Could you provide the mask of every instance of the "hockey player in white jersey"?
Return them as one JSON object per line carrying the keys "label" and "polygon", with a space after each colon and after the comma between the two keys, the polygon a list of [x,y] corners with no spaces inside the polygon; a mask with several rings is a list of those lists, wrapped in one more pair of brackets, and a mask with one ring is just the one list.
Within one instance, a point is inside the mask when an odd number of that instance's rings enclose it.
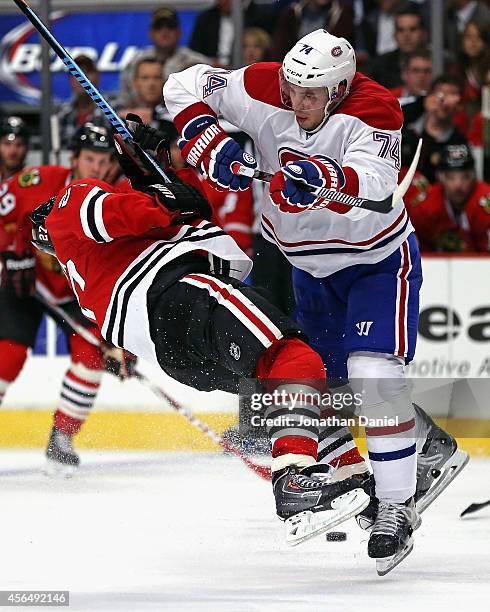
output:
{"label": "hockey player in white jersey", "polygon": [[[349,379],[353,387],[364,392],[363,413],[369,417],[396,416],[396,425],[365,428],[379,507],[371,507],[375,520],[368,546],[369,555],[377,559],[378,572],[384,574],[409,553],[413,545],[411,532],[420,524],[414,502],[434,484],[433,475],[445,470],[456,451],[456,443],[421,411],[414,411],[403,368],[414,356],[418,318],[418,295],[422,280],[420,257],[413,229],[404,207],[384,215],[320,199],[305,188],[332,188],[351,195],[376,200],[386,199],[396,188],[399,168],[402,115],[398,102],[387,90],[356,71],[355,55],[350,43],[321,29],[302,38],[286,56],[283,64],[259,63],[231,72],[200,65],[170,76],[164,88],[165,102],[182,137],[181,146],[184,157],[193,165],[200,168],[216,186],[236,190],[248,188],[251,178],[234,174],[239,164],[254,170],[258,165],[218,124],[222,117],[251,136],[260,155],[261,170],[274,174],[262,211],[262,234],[276,245],[294,266],[293,278],[298,321],[324,359],[331,379]],[[418,468],[422,490],[416,490],[417,450],[422,460]],[[467,460],[462,456],[457,468]],[[438,453],[438,460],[427,459]]]}

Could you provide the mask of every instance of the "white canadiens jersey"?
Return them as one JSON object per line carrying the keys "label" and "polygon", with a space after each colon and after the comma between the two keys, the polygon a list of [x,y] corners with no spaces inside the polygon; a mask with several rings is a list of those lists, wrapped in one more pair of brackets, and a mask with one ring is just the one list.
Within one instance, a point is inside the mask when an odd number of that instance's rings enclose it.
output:
{"label": "white canadiens jersey", "polygon": [[[354,181],[354,188],[344,189],[347,193],[374,200],[381,200],[391,195],[396,188],[399,168],[402,115],[398,101],[389,91],[361,74],[356,72],[350,94],[316,133],[309,133],[300,128],[293,113],[281,102],[278,75],[280,63],[260,63],[231,72],[201,64],[171,75],[163,88],[166,104],[179,132],[185,132],[185,127],[199,116],[212,115],[223,118],[251,136],[259,153],[259,168],[272,174],[288,162],[311,157],[321,160],[325,156],[335,159]],[[387,215],[329,202],[326,207],[291,213],[281,211],[267,195],[263,201],[261,225],[264,237],[277,245],[293,265],[317,277],[324,277],[351,265],[376,263],[388,256],[401,245],[413,229],[404,207],[396,208]]]}

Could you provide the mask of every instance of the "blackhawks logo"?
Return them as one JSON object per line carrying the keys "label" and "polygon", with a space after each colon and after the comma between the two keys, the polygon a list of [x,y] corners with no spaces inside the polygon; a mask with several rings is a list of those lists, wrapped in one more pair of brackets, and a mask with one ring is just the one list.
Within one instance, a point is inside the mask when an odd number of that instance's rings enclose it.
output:
{"label": "blackhawks logo", "polygon": [[19,176],[18,183],[20,187],[29,187],[40,184],[41,180],[40,174],[38,169],[34,169]]}
{"label": "blackhawks logo", "polygon": [[480,205],[487,214],[490,214],[490,193],[485,196],[482,197],[479,202]]}

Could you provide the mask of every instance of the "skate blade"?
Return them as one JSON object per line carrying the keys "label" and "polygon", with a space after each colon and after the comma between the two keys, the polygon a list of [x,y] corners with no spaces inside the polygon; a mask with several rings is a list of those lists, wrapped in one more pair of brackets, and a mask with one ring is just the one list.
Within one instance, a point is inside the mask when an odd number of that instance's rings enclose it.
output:
{"label": "skate blade", "polygon": [[459,450],[457,450],[448,460],[444,467],[442,468],[440,476],[436,479],[425,495],[417,502],[416,507],[418,512],[421,513],[425,511],[448,486],[467,464],[470,458],[466,452]]}
{"label": "skate blade", "polygon": [[46,464],[44,468],[43,473],[47,476],[54,479],[70,479],[78,469],[78,466],[62,464],[58,462],[53,460],[47,459]]}
{"label": "skate blade", "polygon": [[304,511],[293,516],[285,521],[286,533],[286,541],[288,545],[293,546],[300,544],[311,538],[321,534],[336,526],[359,513],[368,505],[370,498],[360,487],[335,498],[331,503],[332,509],[315,512],[311,511]]}
{"label": "skate blade", "polygon": [[413,538],[410,538],[403,550],[390,557],[376,559],[376,571],[379,576],[384,576],[394,569],[398,565],[408,556],[413,549],[414,545]]}

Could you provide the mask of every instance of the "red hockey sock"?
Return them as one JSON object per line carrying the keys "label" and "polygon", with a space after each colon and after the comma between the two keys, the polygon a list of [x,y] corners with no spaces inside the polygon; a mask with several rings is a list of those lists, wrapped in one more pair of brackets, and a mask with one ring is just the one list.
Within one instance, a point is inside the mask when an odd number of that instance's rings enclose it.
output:
{"label": "red hockey sock", "polygon": [[0,405],[9,386],[18,376],[26,360],[28,347],[10,340],[0,339]]}
{"label": "red hockey sock", "polygon": [[[303,385],[306,393],[324,392],[326,375],[324,365],[320,356],[304,342],[296,338],[285,338],[276,342],[268,348],[258,361],[255,374],[260,379],[269,393],[279,390],[287,390],[289,385]],[[272,451],[273,463],[273,469],[280,469],[284,464],[278,458],[288,455],[300,455],[306,460],[309,456],[312,462],[316,460],[318,443],[318,436],[310,429],[296,423],[289,428],[292,433],[288,433],[288,427],[282,427],[277,435],[271,434],[273,445]],[[319,411],[317,407],[303,403],[301,407],[303,411],[311,410],[313,417],[319,417]],[[290,416],[294,416],[294,407],[289,412]],[[303,428],[304,435],[300,434]]]}
{"label": "red hockey sock", "polygon": [[9,382],[13,382],[19,374],[26,360],[28,347],[27,346],[10,340],[0,339],[0,379]]}
{"label": "red hockey sock", "polygon": [[54,427],[63,432],[70,435],[73,435],[78,433],[84,421],[73,417],[64,413],[59,409],[55,412],[54,419]]}

